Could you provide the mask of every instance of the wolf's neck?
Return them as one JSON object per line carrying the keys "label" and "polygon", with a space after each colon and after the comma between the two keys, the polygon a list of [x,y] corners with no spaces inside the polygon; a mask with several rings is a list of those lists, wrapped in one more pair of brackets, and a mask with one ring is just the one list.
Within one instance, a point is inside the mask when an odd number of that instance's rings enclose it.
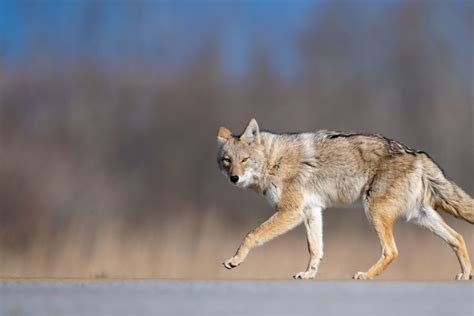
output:
{"label": "wolf's neck", "polygon": [[267,190],[270,186],[281,185],[287,182],[287,180],[296,178],[302,171],[306,170],[310,167],[313,171],[316,168],[317,162],[316,156],[319,136],[319,132],[315,133],[283,134],[283,135],[266,132],[261,132],[261,142],[264,147],[265,161],[261,171],[261,178],[259,181],[262,190]]}
{"label": "wolf's neck", "polygon": [[265,162],[262,167],[260,174],[259,185],[259,190],[263,193],[270,187],[275,185],[274,180],[275,176],[279,173],[279,170],[282,166],[284,153],[281,152],[281,135],[275,134],[268,132],[261,132],[260,136],[263,147],[264,145]]}

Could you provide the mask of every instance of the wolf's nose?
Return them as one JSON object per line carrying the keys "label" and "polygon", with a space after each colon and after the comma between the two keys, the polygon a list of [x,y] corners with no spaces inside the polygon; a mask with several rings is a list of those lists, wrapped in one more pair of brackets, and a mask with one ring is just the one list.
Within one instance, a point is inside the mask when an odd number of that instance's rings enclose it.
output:
{"label": "wolf's nose", "polygon": [[231,176],[230,178],[231,182],[235,184],[236,183],[238,182],[239,178],[238,176]]}

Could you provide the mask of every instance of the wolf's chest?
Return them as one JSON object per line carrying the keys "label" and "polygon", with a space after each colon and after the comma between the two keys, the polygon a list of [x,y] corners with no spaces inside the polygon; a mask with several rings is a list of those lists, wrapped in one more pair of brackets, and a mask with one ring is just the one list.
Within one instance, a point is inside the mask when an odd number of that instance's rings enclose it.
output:
{"label": "wolf's chest", "polygon": [[266,191],[265,189],[264,195],[266,199],[271,206],[275,208],[279,203],[281,198],[281,189],[275,185],[273,184],[272,183]]}

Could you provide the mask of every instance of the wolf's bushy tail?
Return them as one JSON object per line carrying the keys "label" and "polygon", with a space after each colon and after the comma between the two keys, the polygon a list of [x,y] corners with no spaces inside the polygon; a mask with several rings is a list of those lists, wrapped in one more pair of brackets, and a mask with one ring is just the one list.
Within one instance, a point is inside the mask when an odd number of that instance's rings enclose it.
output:
{"label": "wolf's bushy tail", "polygon": [[471,197],[452,181],[446,178],[442,170],[428,157],[427,157],[424,163],[425,169],[425,180],[426,180],[432,206],[436,209],[440,208],[444,210],[448,213],[458,218],[461,218],[474,225],[474,201]]}

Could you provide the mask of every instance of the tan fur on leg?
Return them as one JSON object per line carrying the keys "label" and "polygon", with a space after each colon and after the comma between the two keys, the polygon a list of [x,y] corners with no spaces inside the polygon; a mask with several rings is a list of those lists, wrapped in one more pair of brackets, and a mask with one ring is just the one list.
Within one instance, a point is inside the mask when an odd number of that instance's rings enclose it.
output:
{"label": "tan fur on leg", "polygon": [[223,263],[226,268],[231,269],[239,265],[244,261],[250,250],[284,233],[298,225],[302,220],[302,214],[296,210],[280,210],[257,228],[247,234],[234,256]]}
{"label": "tan fur on leg", "polygon": [[358,272],[354,275],[353,279],[371,279],[377,276],[386,269],[389,264],[394,261],[398,255],[398,251],[393,236],[393,227],[397,217],[400,212],[390,205],[390,200],[385,200],[381,199],[380,201],[373,201],[369,207],[368,214],[369,220],[372,224],[379,238],[381,246],[382,254],[379,260],[366,272]]}
{"label": "tan fur on leg", "polygon": [[448,225],[446,223],[442,218],[435,210],[428,206],[424,206],[422,210],[420,211],[418,216],[413,219],[415,223],[426,228],[447,242],[457,255],[462,271],[455,276],[456,280],[469,280],[471,277],[471,263],[463,237]]}
{"label": "tan fur on leg", "polygon": [[317,273],[323,256],[322,219],[322,210],[319,208],[313,208],[315,209],[308,210],[306,216],[304,223],[306,228],[308,248],[309,254],[309,260],[306,271],[297,273],[294,276],[295,279],[314,279]]}

